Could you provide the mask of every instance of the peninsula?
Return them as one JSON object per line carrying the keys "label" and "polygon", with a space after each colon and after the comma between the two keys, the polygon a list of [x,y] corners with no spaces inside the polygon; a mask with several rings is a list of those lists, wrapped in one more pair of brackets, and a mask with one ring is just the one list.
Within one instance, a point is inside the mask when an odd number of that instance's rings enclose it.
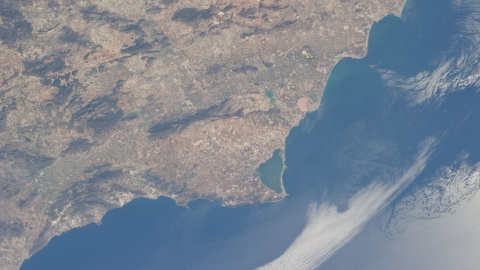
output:
{"label": "peninsula", "polygon": [[22,261],[44,247],[52,237],[76,227],[99,221],[108,210],[119,207],[135,198],[166,196],[173,198],[181,205],[198,198],[214,200],[221,199],[226,207],[280,200],[287,194],[282,190],[272,190],[263,185],[255,170],[271,158],[276,149],[283,153],[285,140],[291,128],[297,125],[307,112],[317,108],[330,71],[341,56],[361,57],[365,55],[367,37],[372,23],[391,13],[400,14],[405,0],[306,0],[302,1],[270,0],[242,1],[216,0],[0,0],[0,269],[18,269]]}

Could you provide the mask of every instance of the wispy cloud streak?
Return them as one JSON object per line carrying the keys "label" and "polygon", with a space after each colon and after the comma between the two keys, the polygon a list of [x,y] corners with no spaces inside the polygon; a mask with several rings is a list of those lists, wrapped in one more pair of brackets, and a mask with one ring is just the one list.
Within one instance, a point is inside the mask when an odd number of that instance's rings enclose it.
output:
{"label": "wispy cloud streak", "polygon": [[459,30],[457,34],[453,37],[453,42],[450,53],[445,54],[449,56],[441,56],[432,63],[437,67],[432,71],[423,71],[411,77],[405,77],[390,70],[380,69],[378,71],[381,75],[387,86],[403,89],[410,100],[412,107],[427,102],[435,102],[440,103],[445,95],[450,92],[463,90],[469,86],[480,87],[480,2],[469,0],[452,0],[452,8],[458,12],[466,13],[461,20],[456,21],[456,25]]}
{"label": "wispy cloud streak", "polygon": [[336,207],[328,204],[320,204],[312,203],[308,211],[308,221],[307,226],[287,250],[279,257],[275,260],[257,269],[315,269],[357,234],[370,219],[387,204],[404,188],[416,178],[421,173],[425,166],[427,160],[435,144],[435,139],[429,138],[425,142],[415,161],[394,184],[386,184],[382,185],[374,183],[359,191],[349,202],[349,209],[341,213],[337,211]]}

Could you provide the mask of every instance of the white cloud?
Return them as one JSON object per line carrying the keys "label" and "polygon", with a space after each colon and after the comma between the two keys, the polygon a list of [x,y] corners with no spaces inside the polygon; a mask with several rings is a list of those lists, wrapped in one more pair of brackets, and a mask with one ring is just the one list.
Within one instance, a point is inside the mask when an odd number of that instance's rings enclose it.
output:
{"label": "white cloud", "polygon": [[388,222],[385,227],[386,231],[392,235],[398,234],[404,232],[409,223],[413,220],[422,219],[428,220],[452,214],[456,211],[458,205],[473,196],[480,188],[480,163],[473,165],[467,164],[468,154],[464,153],[456,162],[439,170],[433,178],[427,181],[429,183],[416,189],[412,194],[401,199],[395,206],[391,214],[388,218]]}
{"label": "white cloud", "polygon": [[[369,224],[367,233],[361,233],[361,240],[355,239],[355,249],[349,246],[333,257],[332,269],[477,269],[480,264],[480,256],[474,253],[480,251],[480,163],[472,165],[467,163],[468,155],[464,155],[455,163],[440,170],[429,184],[417,189],[414,194],[401,199],[390,216],[386,216],[386,227],[378,228],[378,222]],[[357,193],[349,202],[349,209],[340,213],[334,206],[327,204],[312,204],[308,212],[309,222],[302,232],[282,255],[259,269],[313,269],[317,268],[357,235],[373,217],[387,205],[422,171],[434,142],[430,141],[412,166],[393,184],[383,185],[373,184]],[[480,88],[480,0],[452,0],[454,9],[465,11],[467,15],[456,23],[460,30],[454,39],[451,51],[437,59],[434,71],[425,71],[411,77],[404,77],[389,70],[378,70],[388,86],[402,89],[413,107],[430,101],[440,105],[447,93],[464,90],[468,87]],[[338,268],[340,264],[348,267]]]}
{"label": "white cloud", "polygon": [[460,91],[470,86],[480,87],[480,4],[478,1],[464,0],[454,0],[452,3],[452,8],[458,11],[468,13],[460,20],[456,21],[456,25],[459,30],[457,34],[453,38],[453,43],[449,52],[444,56],[439,57],[434,64],[437,68],[432,71],[424,71],[412,77],[405,77],[390,70],[378,69],[387,86],[404,89],[412,107],[425,102],[441,102],[446,93],[456,91]]}
{"label": "white cloud", "polygon": [[[412,269],[421,264],[423,269],[451,270],[449,269],[475,270],[479,268],[480,260],[478,253],[480,249],[480,194],[476,188],[473,198],[466,200],[460,201],[456,204],[454,213],[449,215],[443,215],[440,217],[432,220],[428,219],[420,219],[412,221],[404,234],[400,235],[380,251],[374,256],[378,256],[380,265],[387,263],[393,256],[397,262],[396,266],[388,269]],[[371,265],[363,269],[382,269]]]}
{"label": "white cloud", "polygon": [[422,171],[436,141],[430,138],[424,142],[415,162],[394,184],[373,184],[359,191],[349,202],[349,209],[340,214],[334,206],[327,204],[318,205],[313,202],[308,212],[308,222],[306,227],[286,251],[277,259],[257,269],[314,269],[320,265],[341,247],[355,236],[372,217],[395,197],[396,194],[415,179],[418,174]]}
{"label": "white cloud", "polygon": [[[371,221],[358,236],[323,266],[327,269],[366,269],[370,270],[385,269],[397,270],[406,269],[459,269],[472,270],[477,269],[480,264],[478,253],[480,246],[480,163],[468,164],[468,155],[464,154],[461,158],[449,166],[443,167],[423,186],[418,187],[410,195],[403,198],[395,204],[393,212],[387,211]],[[389,221],[383,226],[379,226],[381,220]]]}

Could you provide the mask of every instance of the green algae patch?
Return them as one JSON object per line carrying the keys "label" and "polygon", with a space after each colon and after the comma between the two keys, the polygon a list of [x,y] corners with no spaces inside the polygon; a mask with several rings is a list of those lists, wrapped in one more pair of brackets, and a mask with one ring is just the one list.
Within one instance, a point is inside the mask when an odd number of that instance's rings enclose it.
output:
{"label": "green algae patch", "polygon": [[274,93],[271,91],[267,91],[266,94],[266,96],[270,98],[270,102],[273,103],[277,102],[276,101],[276,99],[274,97]]}
{"label": "green algae patch", "polygon": [[273,155],[270,159],[263,163],[257,168],[256,172],[265,186],[273,190],[278,193],[282,193],[283,190],[282,185],[282,176],[284,168],[284,163],[282,155],[282,149],[277,149],[273,153]]}
{"label": "green algae patch", "polygon": [[312,100],[317,101],[318,99],[318,95],[316,93],[312,92],[310,92],[309,95]]}

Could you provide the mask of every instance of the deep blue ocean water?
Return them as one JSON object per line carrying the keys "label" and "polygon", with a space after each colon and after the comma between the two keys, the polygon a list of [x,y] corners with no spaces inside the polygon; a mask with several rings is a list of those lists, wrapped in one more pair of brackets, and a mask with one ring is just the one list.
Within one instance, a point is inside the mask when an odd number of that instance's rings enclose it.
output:
{"label": "deep blue ocean water", "polygon": [[343,58],[332,71],[318,110],[308,114],[298,127],[293,128],[286,141],[286,170],[283,176],[285,189],[289,196],[281,202],[233,208],[222,207],[220,202],[198,200],[190,203],[188,208],[176,206],[173,200],[161,197],[156,200],[137,199],[121,208],[107,212],[100,226],[93,224],[73,230],[52,239],[48,245],[22,264],[21,269],[218,269],[252,269],[272,261],[284,252],[302,231],[308,222],[307,209],[312,202],[327,203],[337,206],[340,213],[349,209],[351,198],[360,190],[374,183],[394,184],[415,161],[426,142],[432,142],[426,166],[413,181],[398,191],[389,203],[400,199],[417,186],[424,185],[439,168],[452,162],[465,151],[469,153],[469,161],[473,163],[480,161],[480,100],[476,83],[467,77],[477,63],[473,41],[468,38],[472,30],[462,23],[474,11],[448,0],[411,0],[406,4],[401,18],[390,15],[373,25],[369,39],[367,56],[362,59]]}

